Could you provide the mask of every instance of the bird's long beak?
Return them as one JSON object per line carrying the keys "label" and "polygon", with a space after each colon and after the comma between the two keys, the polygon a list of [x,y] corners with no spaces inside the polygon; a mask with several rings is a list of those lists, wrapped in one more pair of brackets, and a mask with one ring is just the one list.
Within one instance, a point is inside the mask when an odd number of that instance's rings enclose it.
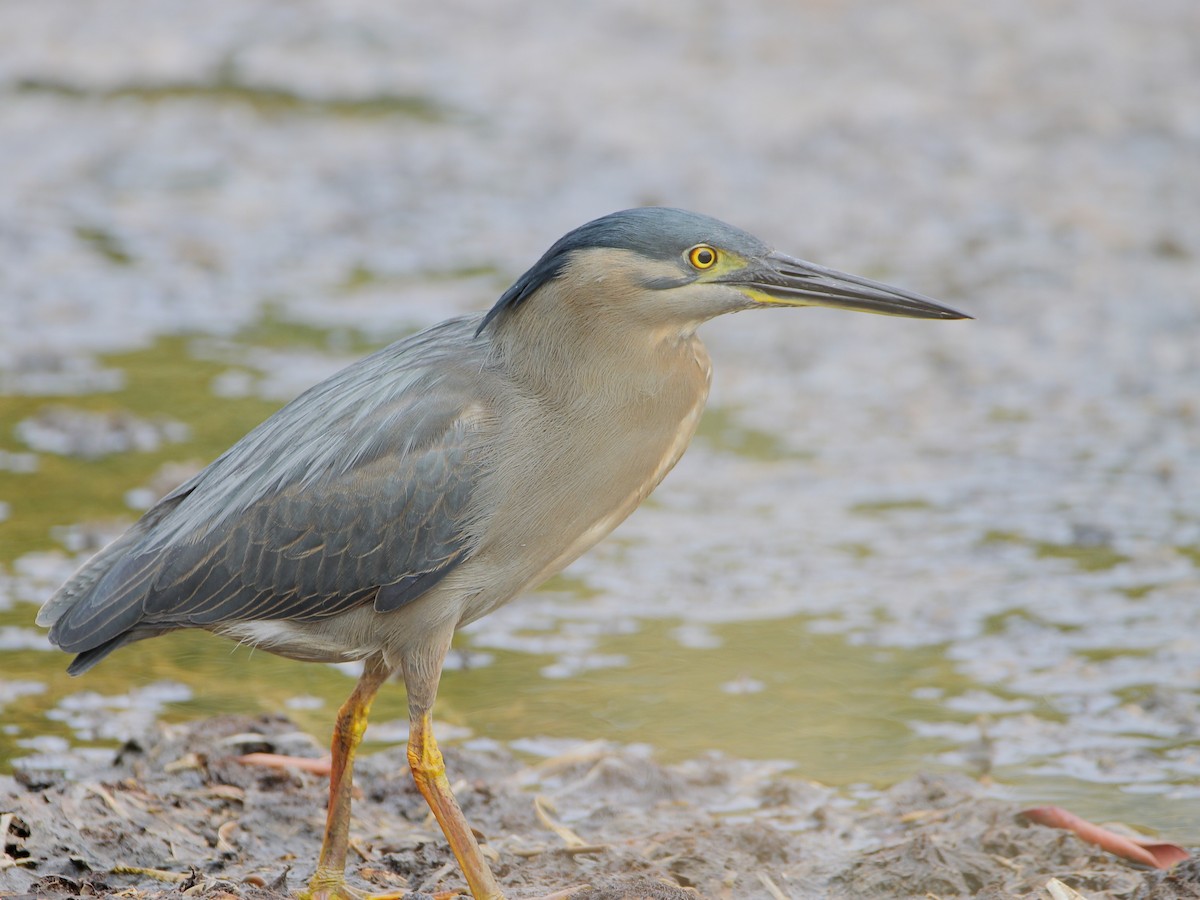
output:
{"label": "bird's long beak", "polygon": [[857,276],[830,269],[780,253],[774,252],[723,278],[756,302],[767,305],[827,307],[854,310],[885,315],[933,319],[968,319],[972,317],[922,295]]}

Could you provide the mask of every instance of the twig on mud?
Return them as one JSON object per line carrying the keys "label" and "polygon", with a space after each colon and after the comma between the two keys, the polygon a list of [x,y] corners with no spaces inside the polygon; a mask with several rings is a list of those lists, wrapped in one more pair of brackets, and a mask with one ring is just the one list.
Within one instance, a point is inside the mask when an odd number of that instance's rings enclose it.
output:
{"label": "twig on mud", "polygon": [[437,884],[447,875],[455,870],[455,864],[448,863],[429,875],[422,883],[420,890],[427,893],[426,888]]}
{"label": "twig on mud", "polygon": [[120,802],[102,785],[98,783],[86,784],[86,789],[100,797],[111,810],[119,817],[126,820],[131,818]]}
{"label": "twig on mud", "polygon": [[171,774],[182,771],[189,770],[198,770],[204,768],[204,762],[198,754],[194,752],[189,752],[183,756],[163,766],[163,771]]}
{"label": "twig on mud", "polygon": [[919,809],[909,811],[899,816],[899,821],[904,824],[910,824],[915,822],[936,821],[944,820],[948,814],[946,810],[932,809]]}
{"label": "twig on mud", "polygon": [[1011,860],[995,854],[988,854],[988,857],[994,862],[1013,871],[1020,871],[1021,866]]}
{"label": "twig on mud", "polygon": [[1063,882],[1056,878],[1051,878],[1044,886],[1046,890],[1054,900],[1086,900],[1086,897]]}
{"label": "twig on mud", "polygon": [[200,788],[180,791],[181,796],[192,798],[218,799],[243,804],[245,803],[245,790],[233,785],[218,784]]}
{"label": "twig on mud", "polygon": [[361,838],[353,837],[349,841],[349,847],[364,861],[370,861],[371,857],[370,851],[366,848]]}
{"label": "twig on mud", "polygon": [[549,830],[556,834],[569,848],[586,846],[590,844],[568,827],[554,820],[550,815],[548,808],[552,808],[549,801],[543,795],[535,795],[534,800],[535,812],[540,823]]}
{"label": "twig on mud", "polygon": [[235,757],[236,761],[245,764],[271,767],[291,771],[304,771],[320,776],[328,776],[330,768],[330,759],[326,757],[319,758],[299,757],[293,757],[270,753],[255,752],[245,754]]}
{"label": "twig on mud", "polygon": [[579,763],[592,763],[606,756],[611,755],[611,750],[604,741],[594,741],[582,745],[559,755],[548,758],[528,767],[529,771],[545,774],[552,773]]}
{"label": "twig on mud", "polygon": [[516,856],[522,858],[533,858],[547,852],[547,848],[540,846],[527,848],[514,848],[507,851]]}
{"label": "twig on mud", "polygon": [[760,871],[757,875],[759,881],[775,900],[791,900],[775,883],[767,873]]}
{"label": "twig on mud", "polygon": [[721,891],[720,896],[721,900],[730,900],[732,894],[732,890],[737,881],[738,875],[736,871],[727,868],[721,884]]}
{"label": "twig on mud", "polygon": [[177,883],[185,881],[190,875],[153,868],[122,864],[113,865],[111,870],[112,874],[131,875],[139,875],[167,883]]}
{"label": "twig on mud", "polygon": [[583,844],[583,845],[561,848],[558,852],[571,856],[607,853],[611,847],[607,844]]}
{"label": "twig on mud", "polygon": [[512,849],[507,851],[514,855],[523,858],[532,858],[548,852],[555,852],[572,856],[592,854],[601,854],[609,851],[610,846],[606,844],[583,844],[583,845],[555,848],[549,848],[541,846],[536,847]]}
{"label": "twig on mud", "polygon": [[216,849],[222,853],[237,854],[238,848],[230,841],[229,836],[232,831],[239,826],[237,819],[230,819],[217,828],[217,840]]}

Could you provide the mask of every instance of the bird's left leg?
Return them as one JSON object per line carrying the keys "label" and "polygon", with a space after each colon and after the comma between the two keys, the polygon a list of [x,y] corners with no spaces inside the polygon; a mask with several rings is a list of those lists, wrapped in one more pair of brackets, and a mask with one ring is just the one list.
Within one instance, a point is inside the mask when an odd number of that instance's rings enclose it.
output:
{"label": "bird's left leg", "polygon": [[377,657],[367,661],[364,671],[351,695],[339,710],[333,734],[331,750],[329,802],[325,832],[317,868],[306,891],[301,894],[302,900],[329,900],[355,896],[345,885],[344,872],[349,840],[353,760],[366,728],[371,704],[380,687],[391,674],[391,670]]}

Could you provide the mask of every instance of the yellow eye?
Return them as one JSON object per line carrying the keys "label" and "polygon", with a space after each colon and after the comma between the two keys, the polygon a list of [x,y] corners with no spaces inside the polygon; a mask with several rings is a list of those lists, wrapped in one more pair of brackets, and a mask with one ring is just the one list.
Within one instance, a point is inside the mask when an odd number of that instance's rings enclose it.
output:
{"label": "yellow eye", "polygon": [[702,270],[711,268],[716,262],[718,258],[717,250],[707,245],[702,244],[691,248],[687,253],[687,258],[691,265],[697,269]]}

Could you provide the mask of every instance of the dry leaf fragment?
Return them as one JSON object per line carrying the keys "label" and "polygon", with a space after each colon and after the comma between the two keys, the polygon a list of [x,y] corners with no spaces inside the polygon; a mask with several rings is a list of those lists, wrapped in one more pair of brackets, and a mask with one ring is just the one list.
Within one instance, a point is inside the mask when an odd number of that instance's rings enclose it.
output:
{"label": "dry leaf fragment", "polygon": [[1189,858],[1187,851],[1175,844],[1126,836],[1083,819],[1058,806],[1046,806],[1023,810],[1021,815],[1039,824],[1071,831],[1083,840],[1096,845],[1108,852],[1128,860],[1158,869],[1168,869],[1180,862]]}

